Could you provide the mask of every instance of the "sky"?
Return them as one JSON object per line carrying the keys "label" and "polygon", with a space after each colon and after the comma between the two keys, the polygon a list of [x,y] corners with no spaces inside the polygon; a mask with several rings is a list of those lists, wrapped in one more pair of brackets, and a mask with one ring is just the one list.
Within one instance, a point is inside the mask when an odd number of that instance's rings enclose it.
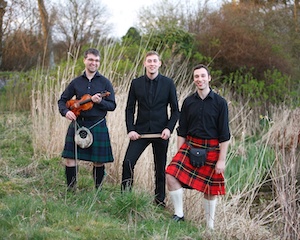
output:
{"label": "sky", "polygon": [[[137,14],[141,7],[148,6],[161,2],[161,0],[131,0],[127,1],[123,0],[101,0],[101,3],[105,4],[110,15],[110,19],[107,21],[113,25],[112,36],[119,38],[125,35],[130,27],[134,26],[137,21]],[[217,5],[223,0],[208,0],[213,5]],[[199,1],[204,1],[202,0],[190,0],[188,1],[195,4]]]}
{"label": "sky", "polygon": [[121,37],[125,35],[130,27],[134,26],[136,24],[134,24],[137,20],[137,16],[138,10],[142,7],[151,5],[159,1],[157,0],[132,0],[128,1],[116,0],[102,0],[101,2],[105,4],[111,16],[110,20],[108,20],[108,22],[113,24],[114,30],[112,34],[116,37]]}

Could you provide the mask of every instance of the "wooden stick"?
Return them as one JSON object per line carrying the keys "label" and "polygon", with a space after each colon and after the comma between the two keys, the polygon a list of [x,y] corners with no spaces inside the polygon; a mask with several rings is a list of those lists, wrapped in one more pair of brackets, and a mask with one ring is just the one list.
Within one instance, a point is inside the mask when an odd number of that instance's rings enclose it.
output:
{"label": "wooden stick", "polygon": [[141,133],[140,138],[160,138],[161,136],[161,134],[159,133],[155,134],[142,134]]}

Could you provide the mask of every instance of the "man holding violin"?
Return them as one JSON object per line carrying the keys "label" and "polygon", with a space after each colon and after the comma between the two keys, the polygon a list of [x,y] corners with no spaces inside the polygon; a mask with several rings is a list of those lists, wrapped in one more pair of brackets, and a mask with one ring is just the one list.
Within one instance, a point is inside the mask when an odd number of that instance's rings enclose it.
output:
{"label": "man holding violin", "polygon": [[[59,111],[61,115],[72,121],[69,126],[65,140],[65,144],[62,156],[65,160],[65,171],[68,190],[76,190],[77,178],[77,159],[87,161],[93,162],[93,174],[95,185],[97,189],[101,186],[105,171],[104,163],[113,162],[113,157],[108,129],[106,123],[105,117],[108,111],[114,111],[116,107],[115,96],[112,84],[109,80],[98,72],[100,64],[100,54],[98,50],[92,48],[85,51],[84,58],[85,69],[82,75],[77,77],[71,81],[62,94],[58,102]],[[81,142],[88,140],[89,144],[81,144]],[[72,99],[75,95],[76,100]],[[76,139],[79,139],[77,143]]]}

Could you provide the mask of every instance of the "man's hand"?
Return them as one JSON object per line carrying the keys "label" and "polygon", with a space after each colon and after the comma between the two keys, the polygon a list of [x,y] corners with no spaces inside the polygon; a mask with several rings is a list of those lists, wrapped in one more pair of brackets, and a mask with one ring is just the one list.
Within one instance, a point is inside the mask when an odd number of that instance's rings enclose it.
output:
{"label": "man's hand", "polygon": [[95,93],[97,94],[94,94],[91,98],[94,103],[98,103],[98,104],[102,101],[102,97],[100,93]]}
{"label": "man's hand", "polygon": [[161,136],[162,139],[166,140],[170,138],[171,134],[170,130],[167,128],[165,128],[162,133]]}
{"label": "man's hand", "polygon": [[225,165],[226,161],[225,160],[221,160],[219,159],[216,164],[215,169],[216,174],[224,174],[225,169]]}
{"label": "man's hand", "polygon": [[128,133],[128,138],[129,136],[130,140],[134,140],[132,141],[139,139],[140,137],[140,136],[137,132],[133,131],[131,131]]}
{"label": "man's hand", "polygon": [[70,121],[76,120],[77,117],[76,116],[72,111],[68,111],[65,116],[68,120],[72,120]]}
{"label": "man's hand", "polygon": [[226,162],[226,157],[229,144],[230,140],[220,143],[220,151],[219,158],[216,164],[215,169],[216,174],[224,174]]}

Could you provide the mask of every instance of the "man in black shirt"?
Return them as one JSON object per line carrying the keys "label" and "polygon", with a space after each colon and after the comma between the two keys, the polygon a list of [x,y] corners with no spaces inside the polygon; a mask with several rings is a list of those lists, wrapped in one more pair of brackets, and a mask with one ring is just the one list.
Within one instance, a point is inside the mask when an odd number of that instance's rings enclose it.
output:
{"label": "man in black shirt", "polygon": [[[131,82],[126,109],[126,124],[128,135],[130,140],[123,163],[122,181],[121,190],[131,190],[133,182],[134,168],[139,157],[149,144],[152,144],[154,158],[155,172],[155,201],[158,205],[165,206],[164,200],[165,198],[165,169],[169,139],[177,121],[179,116],[179,112],[177,98],[176,89],[173,80],[159,73],[159,69],[161,65],[160,55],[155,51],[151,51],[146,54],[144,62],[144,66],[146,70],[146,74],[135,79]],[[137,115],[135,120],[136,105],[137,107]],[[170,114],[168,114],[168,107],[170,107]]]}
{"label": "man in black shirt", "polygon": [[[224,177],[225,163],[230,137],[228,114],[228,106],[226,100],[211,90],[209,84],[211,77],[208,68],[204,65],[199,65],[194,68],[193,76],[197,91],[193,94],[185,99],[183,103],[179,120],[178,135],[178,141],[177,143],[178,151],[166,169],[166,174],[167,184],[171,199],[174,206],[175,212],[172,220],[179,221],[184,221],[183,206],[183,188],[194,189],[204,193],[204,197],[203,201],[207,225],[210,229],[214,229],[214,218],[216,206],[216,195],[225,195],[225,184]],[[191,147],[206,149],[205,163],[202,167],[193,166],[190,161],[190,151]]]}

